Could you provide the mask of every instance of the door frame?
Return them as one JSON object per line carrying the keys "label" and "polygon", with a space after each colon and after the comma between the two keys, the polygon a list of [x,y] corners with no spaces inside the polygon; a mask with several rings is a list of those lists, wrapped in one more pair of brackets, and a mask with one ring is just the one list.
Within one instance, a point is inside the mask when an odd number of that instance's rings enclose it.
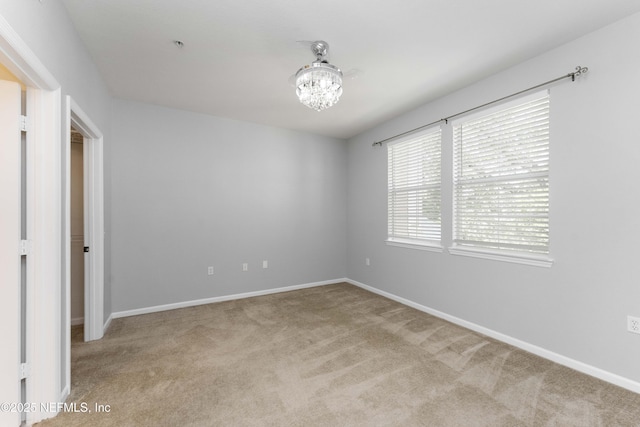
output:
{"label": "door frame", "polygon": [[65,346],[66,374],[65,387],[70,386],[70,268],[71,261],[70,216],[70,169],[71,133],[71,125],[83,135],[83,149],[84,153],[83,170],[83,184],[86,197],[84,197],[85,227],[85,245],[90,248],[85,265],[85,284],[84,337],[85,341],[101,339],[104,333],[104,188],[103,135],[99,129],[71,96],[66,96],[64,110],[63,148],[64,164],[64,218],[65,278],[63,297],[65,308],[63,331]]}
{"label": "door frame", "polygon": [[[0,139],[1,152],[0,159],[0,197],[2,205],[2,219],[0,223],[0,275],[2,294],[2,307],[1,322],[3,349],[0,353],[0,395],[1,402],[20,402],[21,397],[22,379],[18,367],[21,363],[23,338],[22,333],[22,287],[23,283],[22,256],[16,249],[15,242],[22,240],[22,203],[23,183],[22,159],[23,143],[20,128],[20,117],[22,105],[21,83],[3,78],[0,82],[0,108],[1,112]],[[2,409],[0,413],[0,423],[18,425],[22,422],[22,414]]]}
{"label": "door frame", "polygon": [[26,402],[38,403],[34,411],[25,413],[27,426],[55,415],[57,408],[43,410],[39,403],[62,402],[67,397],[61,391],[61,374],[63,366],[60,327],[62,322],[61,303],[62,263],[61,216],[61,90],[58,82],[4,18],[0,14],[0,62],[27,86],[27,164],[26,237],[30,244],[27,256],[26,328],[26,362],[30,368],[26,380]]}

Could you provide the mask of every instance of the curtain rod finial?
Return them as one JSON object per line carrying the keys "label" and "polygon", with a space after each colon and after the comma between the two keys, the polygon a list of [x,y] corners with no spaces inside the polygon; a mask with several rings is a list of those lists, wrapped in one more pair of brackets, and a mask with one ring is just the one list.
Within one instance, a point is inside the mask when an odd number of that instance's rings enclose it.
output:
{"label": "curtain rod finial", "polygon": [[575,71],[569,74],[571,75],[572,81],[575,81],[575,78],[579,76],[588,72],[588,67],[576,66]]}

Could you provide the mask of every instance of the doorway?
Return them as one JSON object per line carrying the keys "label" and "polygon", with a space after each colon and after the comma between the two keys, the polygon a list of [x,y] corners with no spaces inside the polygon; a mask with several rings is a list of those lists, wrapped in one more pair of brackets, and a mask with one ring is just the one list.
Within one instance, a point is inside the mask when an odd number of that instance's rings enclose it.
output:
{"label": "doorway", "polygon": [[[20,126],[0,126],[1,130],[23,129],[24,142],[6,145],[8,152],[3,151],[0,162],[5,161],[0,169],[0,175],[8,174],[9,180],[0,179],[0,198],[7,201],[0,216],[0,278],[2,297],[0,301],[0,327],[3,332],[3,349],[8,350],[0,353],[0,392],[3,402],[37,403],[26,413],[0,411],[0,425],[17,426],[23,420],[29,425],[54,415],[57,410],[55,405],[51,411],[38,403],[62,402],[67,398],[62,388],[64,359],[62,350],[61,309],[64,305],[60,299],[64,279],[61,225],[63,221],[61,202],[63,198],[60,157],[62,143],[60,123],[62,102],[60,85],[5,19],[0,19],[0,63],[23,83],[25,88],[26,118],[21,120]],[[20,311],[10,305],[22,298]],[[25,189],[15,185],[20,181],[25,182]],[[21,378],[18,387],[12,379]],[[26,342],[15,342],[15,334],[20,339]],[[24,199],[16,205],[15,200]],[[26,285],[21,278],[26,276]]]}
{"label": "doorway", "polygon": [[[84,298],[92,304],[90,312],[85,308],[85,325],[91,339],[101,339],[104,329],[104,223],[102,134],[69,96],[63,98],[59,83],[9,24],[0,17],[0,63],[26,86],[26,119],[20,126],[26,129],[26,159],[20,159],[21,143],[7,145],[9,152],[2,151],[0,176],[7,175],[10,179],[0,179],[0,198],[6,199],[0,221],[0,283],[8,285],[0,287],[0,327],[3,333],[3,346],[7,351],[0,352],[0,402],[34,403],[33,410],[24,413],[0,411],[0,425],[18,426],[23,418],[29,425],[54,415],[60,407],[45,404],[64,402],[70,391],[69,331],[70,327],[69,294],[69,239],[65,238],[69,228],[67,205],[69,201],[68,145],[71,124],[84,135],[85,174],[90,184],[91,196],[87,202],[93,211],[87,226],[90,230],[91,251],[91,293]],[[20,322],[25,323],[26,342],[21,343]],[[22,311],[12,305],[22,297],[26,306]],[[19,130],[18,126],[11,123],[7,126],[0,126],[0,130]],[[19,184],[21,180],[26,182],[26,193],[22,196]],[[26,362],[22,365],[20,351],[24,347]],[[26,277],[26,291],[21,290],[23,273]],[[22,239],[22,224],[26,224],[26,239]],[[21,263],[21,256],[26,257],[26,264]]]}
{"label": "doorway", "polygon": [[84,196],[83,192],[84,186],[83,147],[84,136],[71,126],[70,135],[70,232],[70,240],[71,244],[70,253],[70,320],[72,328],[84,326],[85,292],[85,276],[84,253],[85,241],[84,222]]}
{"label": "doorway", "polygon": [[[106,325],[104,318],[104,219],[103,137],[101,132],[72,98],[68,95],[65,100],[64,117],[63,172],[64,258],[64,283],[62,289],[62,332],[61,343],[62,355],[61,378],[63,386],[63,395],[69,395],[71,388],[71,323],[82,324],[84,341],[102,339]],[[82,195],[80,200],[72,191]]]}

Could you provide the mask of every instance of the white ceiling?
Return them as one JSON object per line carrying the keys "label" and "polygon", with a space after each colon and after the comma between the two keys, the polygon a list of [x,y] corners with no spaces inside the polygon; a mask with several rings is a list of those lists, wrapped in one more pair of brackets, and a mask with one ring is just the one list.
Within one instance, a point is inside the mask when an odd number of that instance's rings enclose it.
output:
{"label": "white ceiling", "polygon": [[[349,138],[381,122],[640,10],[639,0],[323,0],[63,0],[81,36],[115,97],[341,138]],[[359,77],[344,82],[344,93],[338,105],[319,113],[300,104],[287,79],[301,67],[314,59],[309,49],[296,41],[320,39],[330,43],[330,62],[345,71],[360,69]],[[184,48],[176,48],[173,40],[182,40]],[[561,74],[572,70],[556,70]]]}

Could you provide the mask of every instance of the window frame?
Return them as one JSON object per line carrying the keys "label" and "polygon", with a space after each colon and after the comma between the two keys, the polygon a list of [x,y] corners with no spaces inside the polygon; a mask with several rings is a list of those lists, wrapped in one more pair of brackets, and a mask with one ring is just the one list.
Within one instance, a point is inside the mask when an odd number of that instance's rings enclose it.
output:
{"label": "window frame", "polygon": [[[442,155],[443,127],[439,124],[397,138],[387,144],[387,238],[384,243],[391,246],[438,252],[443,252],[442,237]],[[392,212],[392,194],[402,191],[408,192],[407,188],[412,186],[404,186],[400,187],[394,191],[392,188],[392,157],[391,150],[396,146],[414,141],[422,137],[431,135],[436,133],[438,134],[437,150],[438,152],[438,174],[437,184],[431,183],[427,183],[432,175],[421,181],[421,185],[422,189],[436,189],[439,196],[437,203],[439,214],[439,222],[438,220],[439,233],[438,240],[396,235],[393,231],[393,226],[394,216]],[[432,151],[427,148],[427,152]]]}
{"label": "window frame", "polygon": [[[521,96],[517,98],[455,119],[449,122],[451,129],[451,141],[453,149],[451,159],[452,163],[451,186],[452,195],[451,204],[452,208],[451,217],[451,246],[447,249],[451,254],[509,262],[545,267],[550,267],[553,263],[551,256],[550,231],[551,208],[550,203],[551,193],[550,189],[551,173],[550,166],[546,172],[548,205],[547,218],[549,241],[546,252],[532,252],[514,249],[502,249],[479,245],[467,245],[456,242],[456,225],[458,220],[457,215],[456,199],[457,179],[456,174],[458,158],[454,152],[457,146],[455,136],[457,127],[464,123],[524,104],[543,97],[547,97],[550,104],[550,93],[548,89],[530,94]],[[550,165],[551,136],[547,140],[547,147]],[[551,110],[549,106],[549,121],[551,116]]]}

